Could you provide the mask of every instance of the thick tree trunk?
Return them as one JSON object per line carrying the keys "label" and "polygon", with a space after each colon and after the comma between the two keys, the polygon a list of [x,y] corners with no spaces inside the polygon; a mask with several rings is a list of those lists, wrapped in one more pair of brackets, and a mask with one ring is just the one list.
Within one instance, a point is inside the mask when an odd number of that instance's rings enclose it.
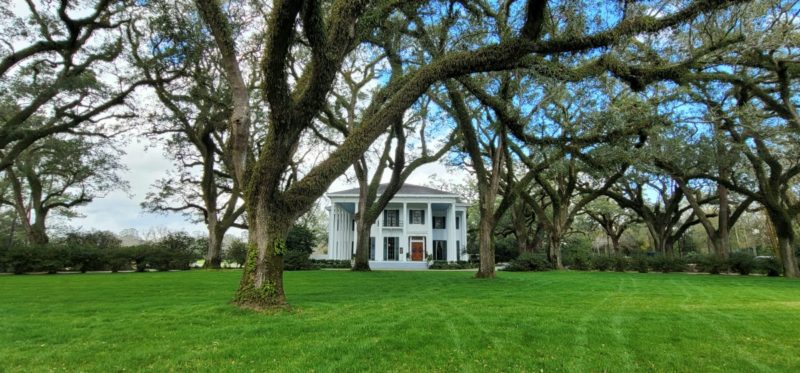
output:
{"label": "thick tree trunk", "polygon": [[517,245],[518,253],[521,254],[526,253],[530,253],[532,252],[532,248],[528,245],[528,241],[525,235],[516,234],[515,236],[517,241]]}
{"label": "thick tree trunk", "polygon": [[795,254],[792,240],[787,237],[778,236],[779,246],[779,253],[783,264],[784,272],[784,276],[788,278],[800,278],[800,271],[798,268],[798,263]]}
{"label": "thick tree trunk", "polygon": [[29,242],[35,245],[45,245],[49,242],[49,238],[46,233],[45,218],[45,214],[42,212],[38,212],[34,220],[33,224],[30,225],[28,230],[27,230]]}
{"label": "thick tree trunk", "polygon": [[208,230],[208,245],[203,266],[204,269],[221,269],[222,253],[222,243],[223,235],[219,234],[216,222],[212,223],[209,219]]}
{"label": "thick tree trunk", "polygon": [[612,243],[613,253],[616,255],[621,255],[622,253],[620,249],[620,241],[621,235],[617,236],[618,235],[610,235],[610,238]]}
{"label": "thick tree trunk", "polygon": [[492,238],[494,227],[491,214],[487,212],[482,212],[479,222],[479,232],[478,236],[479,240],[480,265],[479,270],[476,275],[477,278],[492,278],[496,277],[495,270],[495,250],[492,242]]}
{"label": "thick tree trunk", "polygon": [[371,223],[365,222],[363,218],[360,218],[356,223],[356,235],[357,239],[355,253],[355,259],[351,271],[370,271],[369,262]]}
{"label": "thick tree trunk", "polygon": [[729,248],[730,236],[729,228],[730,222],[730,204],[728,194],[728,190],[725,186],[718,183],[717,189],[718,199],[719,197],[718,226],[717,230],[712,240],[716,255],[720,258],[727,259],[730,253],[730,246]]}
{"label": "thick tree trunk", "polygon": [[268,212],[264,204],[256,202],[256,206],[249,210],[250,241],[248,245],[247,256],[240,285],[233,302],[242,307],[258,310],[279,307],[287,306],[283,285],[283,255],[286,250],[286,239],[291,223],[291,214],[274,210]]}
{"label": "thick tree trunk", "polygon": [[723,238],[719,231],[711,237],[708,237],[713,250],[714,250],[714,255],[722,259],[727,259],[729,255],[729,251],[728,238]]}
{"label": "thick tree trunk", "polygon": [[561,232],[557,229],[555,229],[550,232],[550,240],[548,252],[548,258],[555,269],[564,269],[564,268],[561,256]]}
{"label": "thick tree trunk", "polygon": [[767,209],[778,240],[778,253],[782,262],[784,270],[784,276],[790,278],[796,278],[800,277],[800,272],[794,250],[794,233],[791,220],[789,217],[779,211],[775,211]]}

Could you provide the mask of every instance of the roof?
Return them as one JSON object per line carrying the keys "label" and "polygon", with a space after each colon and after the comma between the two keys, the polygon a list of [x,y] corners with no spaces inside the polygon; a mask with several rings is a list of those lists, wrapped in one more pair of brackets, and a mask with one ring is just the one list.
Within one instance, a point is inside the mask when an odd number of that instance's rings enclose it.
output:
{"label": "roof", "polygon": [[[430,195],[453,196],[457,196],[457,194],[436,189],[428,187],[409,184],[404,184],[396,194],[396,196],[405,195]],[[328,193],[329,197],[330,196],[359,195],[360,188],[352,188],[350,189]],[[378,194],[382,194],[386,189],[388,184],[380,184],[378,188]]]}

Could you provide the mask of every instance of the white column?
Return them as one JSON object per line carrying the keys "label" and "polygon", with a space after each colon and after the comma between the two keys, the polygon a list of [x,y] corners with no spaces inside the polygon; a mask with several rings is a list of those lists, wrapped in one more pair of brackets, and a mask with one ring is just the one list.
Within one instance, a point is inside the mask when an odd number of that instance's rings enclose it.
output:
{"label": "white column", "polygon": [[383,229],[382,225],[383,221],[383,212],[381,212],[378,217],[376,224],[376,228],[377,232],[375,239],[375,261],[381,261],[385,260],[383,256]]}
{"label": "white column", "polygon": [[427,260],[427,256],[432,254],[433,236],[433,219],[431,203],[429,201],[427,204],[427,209],[425,225],[426,225],[427,236],[425,240],[425,256],[424,260]]}
{"label": "white column", "polygon": [[[355,230],[357,222],[353,221],[351,221],[352,227],[350,230],[353,235],[353,250],[354,248],[354,251],[358,244],[358,240],[359,238],[357,234],[357,230]],[[355,218],[355,214],[358,213],[358,203],[356,203],[354,209],[354,213],[351,217],[351,220]],[[367,240],[369,239],[368,237]]]}
{"label": "white column", "polygon": [[448,208],[447,215],[447,220],[446,224],[447,232],[447,261],[453,261],[457,260],[455,246],[456,242],[455,217],[455,203],[451,203]]}
{"label": "white column", "polygon": [[410,256],[410,245],[407,234],[408,218],[407,216],[408,214],[407,202],[402,202],[402,209],[399,218],[399,222],[402,228],[401,233],[399,238],[398,236],[398,245],[403,248],[403,253],[399,254],[400,258],[399,257],[400,261],[407,261],[407,257]]}
{"label": "white column", "polygon": [[462,256],[466,258],[466,260],[470,259],[467,253],[467,246],[468,242],[467,227],[468,227],[467,223],[468,219],[467,212],[466,208],[463,212],[462,217],[462,232],[461,230],[462,235],[462,239],[461,241],[463,249],[462,252]]}
{"label": "white column", "polygon": [[334,224],[334,208],[336,204],[332,203],[329,210],[328,238],[328,259],[335,259],[334,252],[333,252],[335,244],[334,243],[334,234],[333,230]]}

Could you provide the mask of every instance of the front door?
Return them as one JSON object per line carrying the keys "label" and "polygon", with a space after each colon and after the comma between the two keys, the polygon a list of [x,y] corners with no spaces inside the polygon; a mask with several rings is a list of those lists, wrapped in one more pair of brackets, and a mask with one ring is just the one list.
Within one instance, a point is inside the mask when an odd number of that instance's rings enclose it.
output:
{"label": "front door", "polygon": [[411,260],[414,261],[422,261],[424,256],[424,243],[420,241],[412,241],[411,244]]}

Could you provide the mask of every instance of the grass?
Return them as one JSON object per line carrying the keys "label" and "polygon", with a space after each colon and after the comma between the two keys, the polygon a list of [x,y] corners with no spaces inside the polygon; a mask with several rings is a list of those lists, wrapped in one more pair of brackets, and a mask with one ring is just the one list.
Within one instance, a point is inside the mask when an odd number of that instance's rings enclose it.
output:
{"label": "grass", "polygon": [[237,309],[227,303],[237,286],[240,272],[184,272],[116,274],[0,276],[0,371],[172,371],[176,370],[203,371],[517,371],[800,371],[800,282],[778,278],[668,274],[551,272],[545,273],[502,273],[493,281],[470,279],[470,273],[441,271],[352,273],[344,271],[287,272],[286,291],[294,310],[267,315]]}

